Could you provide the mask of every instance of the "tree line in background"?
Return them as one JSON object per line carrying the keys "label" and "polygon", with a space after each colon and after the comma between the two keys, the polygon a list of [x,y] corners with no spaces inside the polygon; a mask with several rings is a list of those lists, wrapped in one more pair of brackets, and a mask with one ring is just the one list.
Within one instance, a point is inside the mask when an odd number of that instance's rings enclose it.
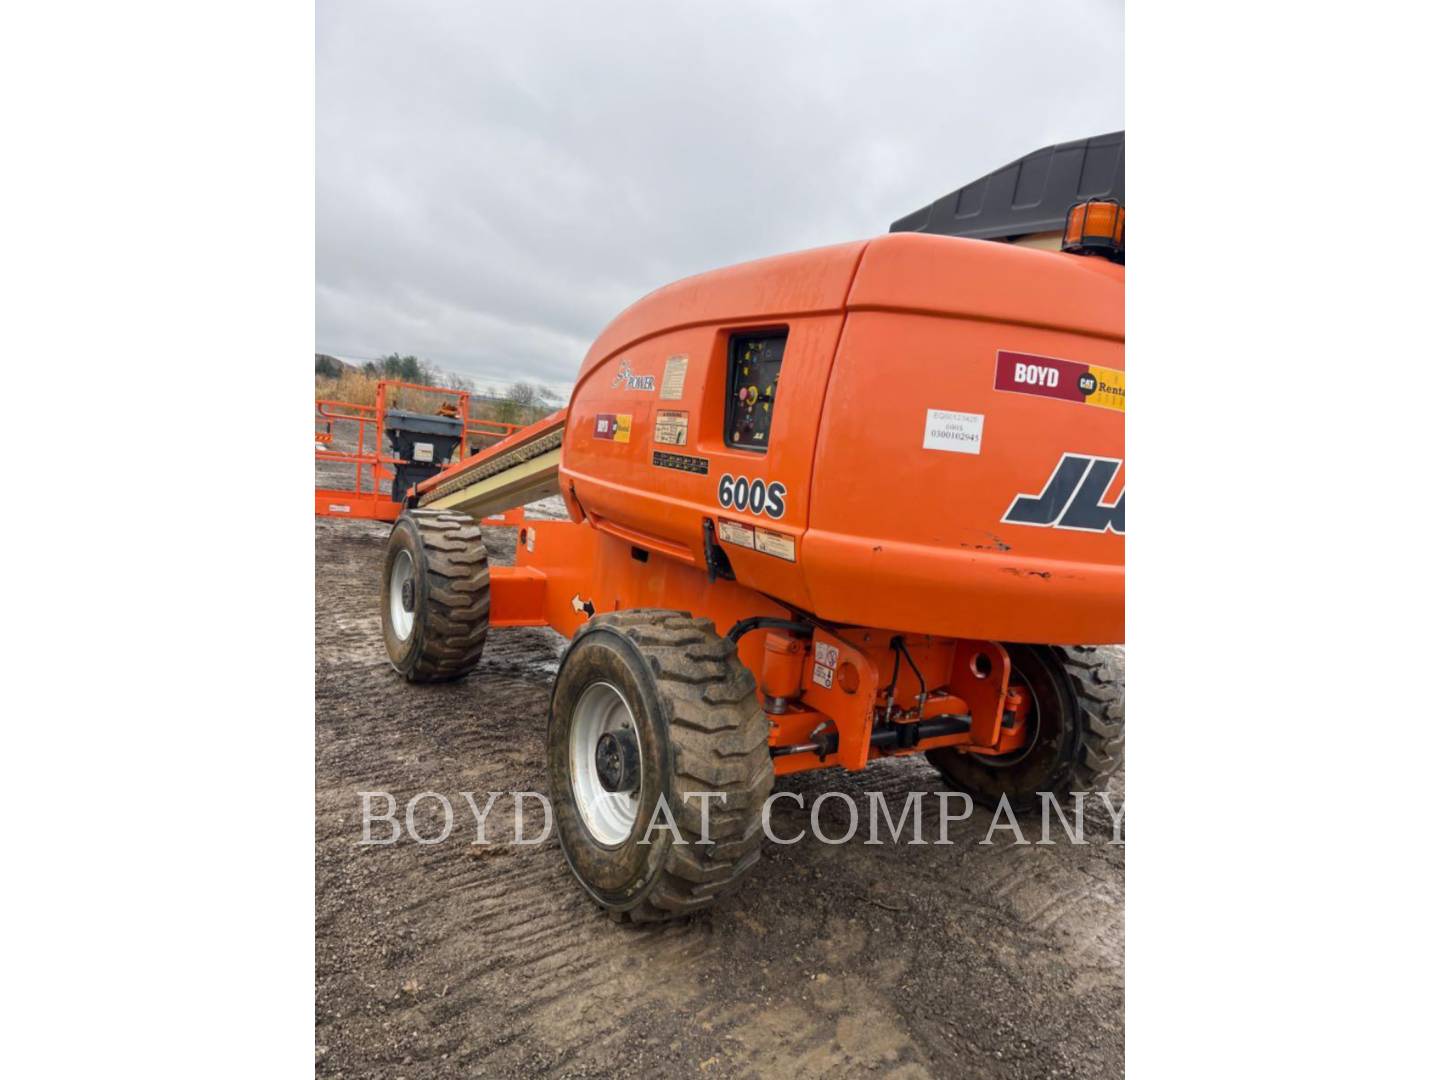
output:
{"label": "tree line in background", "polygon": [[[374,403],[377,382],[384,380],[442,387],[469,393],[471,418],[496,420],[509,423],[528,424],[546,415],[563,403],[563,398],[548,388],[519,380],[502,391],[493,387],[477,390],[472,380],[447,372],[416,356],[393,353],[357,366],[327,355],[316,353],[315,359],[316,397],[362,404]],[[389,403],[392,407],[411,408],[427,411],[435,407],[433,402],[427,405],[424,394],[399,389]]]}

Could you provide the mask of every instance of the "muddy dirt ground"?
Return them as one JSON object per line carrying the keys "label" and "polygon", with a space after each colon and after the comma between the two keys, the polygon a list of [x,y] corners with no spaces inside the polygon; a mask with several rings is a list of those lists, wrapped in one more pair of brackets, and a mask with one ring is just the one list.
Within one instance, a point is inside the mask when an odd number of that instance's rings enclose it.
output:
{"label": "muddy dirt ground", "polygon": [[[514,845],[511,796],[502,796],[491,814],[487,847],[473,846],[475,823],[459,792],[546,790],[542,744],[550,681],[564,643],[548,630],[494,630],[478,670],[457,685],[407,686],[388,667],[379,631],[378,581],[387,527],[364,521],[316,521],[316,1069],[325,1077],[699,1076],[1112,1077],[1123,1073],[1123,846],[1110,845],[1110,819],[1099,806],[1087,815],[1088,845],[1021,846],[1003,829],[984,847],[991,816],[982,809],[949,832],[954,846],[767,844],[753,878],[721,907],[685,922],[644,929],[613,924],[574,883],[553,835],[539,846]],[[445,792],[456,802],[455,831],[444,844],[361,847],[361,792],[382,790],[404,801],[423,791]],[[943,790],[922,757],[886,763],[857,776],[825,771],[778,781],[776,789],[803,793],[807,809],[777,803],[774,830],[783,837],[809,827],[808,806],[822,790],[888,793],[897,817],[904,792]],[[486,530],[494,561],[509,562],[515,530]],[[842,805],[831,799],[822,809],[821,826],[838,836],[847,824]],[[443,825],[432,801],[415,821],[426,837]],[[938,802],[928,796],[923,835],[938,839]],[[529,803],[525,826],[532,837],[544,826],[541,809]],[[1039,840],[1039,821],[1021,818],[1028,840]],[[1111,784],[1112,800],[1123,801],[1123,772]]]}

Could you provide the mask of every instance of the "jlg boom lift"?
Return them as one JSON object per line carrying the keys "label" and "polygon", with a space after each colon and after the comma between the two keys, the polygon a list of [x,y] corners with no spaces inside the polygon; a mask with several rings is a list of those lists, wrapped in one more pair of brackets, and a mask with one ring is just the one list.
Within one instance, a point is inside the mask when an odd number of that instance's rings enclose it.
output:
{"label": "jlg boom lift", "polygon": [[[567,408],[414,486],[389,539],[381,593],[385,645],[394,667],[412,682],[461,679],[477,664],[489,628],[548,625],[571,639],[555,677],[545,745],[558,837],[576,878],[615,917],[648,922],[707,908],[759,860],[762,808],[776,776],[923,752],[948,782],[990,801],[1100,788],[1120,762],[1124,689],[1100,645],[1124,640],[1123,133],[1040,150],[895,223],[889,235],[708,272],[655,291],[622,313],[589,349]],[[521,522],[515,566],[489,568],[478,519],[558,492],[571,520]],[[668,829],[647,830],[662,795],[685,843]]]}

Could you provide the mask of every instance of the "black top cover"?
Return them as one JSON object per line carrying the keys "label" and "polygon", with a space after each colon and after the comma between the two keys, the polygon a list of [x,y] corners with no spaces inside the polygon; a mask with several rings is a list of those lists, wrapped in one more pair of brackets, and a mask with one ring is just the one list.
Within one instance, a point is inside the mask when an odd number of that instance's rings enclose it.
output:
{"label": "black top cover", "polygon": [[1053,145],[1031,153],[892,223],[890,232],[920,232],[951,236],[1001,240],[1024,235],[1062,230],[1068,209],[1076,202],[1091,198],[1114,198],[1124,205],[1124,131]]}
{"label": "black top cover", "polygon": [[385,414],[385,425],[387,429],[421,435],[448,436],[457,438],[462,434],[464,426],[463,421],[459,418],[430,413],[422,413],[398,409],[389,409]]}

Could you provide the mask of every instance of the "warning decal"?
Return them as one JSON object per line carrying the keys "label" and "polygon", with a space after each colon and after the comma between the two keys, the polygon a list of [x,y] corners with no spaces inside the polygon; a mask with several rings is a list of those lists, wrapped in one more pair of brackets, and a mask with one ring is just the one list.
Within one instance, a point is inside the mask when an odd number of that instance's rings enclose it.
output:
{"label": "warning decal", "polygon": [[816,642],[814,654],[815,658],[812,671],[812,681],[816,684],[827,689],[832,688],[835,671],[839,658],[839,651],[836,646],[823,642]]}
{"label": "warning decal", "polygon": [[730,521],[722,518],[718,520],[717,526],[719,539],[727,543],[753,549],[755,545],[755,528],[745,523]]}
{"label": "warning decal", "polygon": [[680,446],[686,445],[688,434],[688,411],[661,410],[656,413],[653,438],[656,443]]}
{"label": "warning decal", "polygon": [[667,359],[664,369],[659,396],[661,400],[680,400],[683,396],[688,366],[688,355],[677,355]]}
{"label": "warning decal", "polygon": [[796,558],[795,540],[792,536],[758,526],[755,529],[755,546],[757,550],[772,556],[794,562]]}
{"label": "warning decal", "polygon": [[998,390],[1051,398],[1125,412],[1125,375],[1123,371],[1095,366],[1079,362],[1004,350],[999,350],[997,354],[994,388]]}

